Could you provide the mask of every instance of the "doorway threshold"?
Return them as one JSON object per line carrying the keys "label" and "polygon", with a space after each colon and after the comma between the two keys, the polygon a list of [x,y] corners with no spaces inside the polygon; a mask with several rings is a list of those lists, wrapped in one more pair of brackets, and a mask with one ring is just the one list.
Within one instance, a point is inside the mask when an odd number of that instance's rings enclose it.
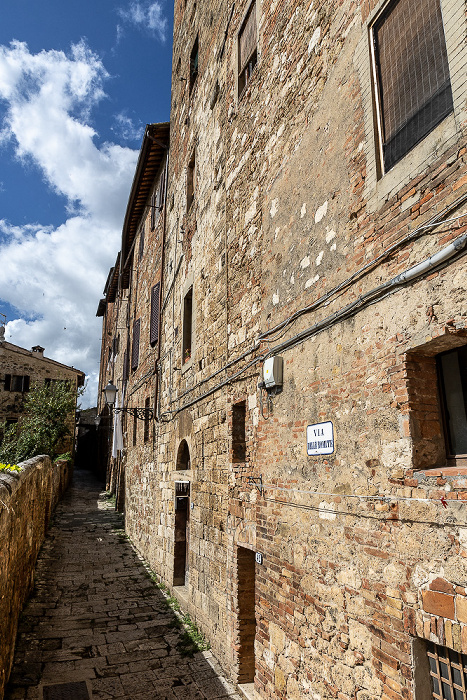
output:
{"label": "doorway threshold", "polygon": [[258,696],[254,688],[254,683],[239,684],[238,689],[241,695],[247,700],[256,700]]}

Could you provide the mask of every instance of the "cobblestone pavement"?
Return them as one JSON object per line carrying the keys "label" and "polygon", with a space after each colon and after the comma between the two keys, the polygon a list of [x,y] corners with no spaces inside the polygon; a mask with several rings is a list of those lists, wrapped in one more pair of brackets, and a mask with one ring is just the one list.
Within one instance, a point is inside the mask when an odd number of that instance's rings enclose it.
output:
{"label": "cobblestone pavement", "polygon": [[106,700],[112,698],[123,700],[213,700],[219,698],[240,699],[235,690],[222,676],[220,668],[210,652],[198,652],[192,657],[184,657],[177,645],[181,639],[174,614],[167,606],[163,594],[151,581],[143,564],[122,533],[122,520],[90,473],[77,471],[68,492],[59,506],[38,561],[35,590],[23,613],[19,630],[13,670],[5,696],[6,700],[28,699],[37,700]]}

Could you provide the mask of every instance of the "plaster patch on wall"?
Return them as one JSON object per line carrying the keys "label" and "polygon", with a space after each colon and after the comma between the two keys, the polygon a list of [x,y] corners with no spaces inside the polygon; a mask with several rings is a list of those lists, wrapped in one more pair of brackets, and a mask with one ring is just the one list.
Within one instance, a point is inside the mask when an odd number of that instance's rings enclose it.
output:
{"label": "plaster patch on wall", "polygon": [[319,280],[319,275],[316,275],[316,276],[308,280],[307,281],[305,284],[305,289],[309,288]]}
{"label": "plaster patch on wall", "polygon": [[303,258],[300,263],[300,267],[303,269],[310,266],[310,260],[309,256],[307,256]]}
{"label": "plaster patch on wall", "polygon": [[319,266],[321,263],[324,255],[324,251],[321,251],[317,257],[316,260],[316,266]]}
{"label": "plaster patch on wall", "polygon": [[295,281],[294,274],[292,274],[290,278],[290,284],[293,285]]}
{"label": "plaster patch on wall", "polygon": [[249,410],[253,410],[257,405],[257,395],[258,394],[254,393],[248,396],[248,404]]}
{"label": "plaster patch on wall", "polygon": [[334,504],[326,502],[327,501],[322,501],[319,505],[320,510],[319,515],[320,519],[327,520],[335,520],[337,516],[335,512],[328,512],[334,509]]}
{"label": "plaster patch on wall", "polygon": [[307,207],[306,203],[303,203],[301,210],[301,214],[300,215],[302,219],[306,214],[307,208]]}
{"label": "plaster patch on wall", "polygon": [[277,293],[273,294],[272,301],[273,305],[275,305],[279,304],[279,295],[280,294]]}
{"label": "plaster patch on wall", "polygon": [[327,212],[328,206],[328,201],[326,200],[317,210],[315,216],[315,223],[318,223],[323,219]]}
{"label": "plaster patch on wall", "polygon": [[245,214],[245,226],[249,224],[256,214],[257,210],[257,205],[256,200],[255,200]]}
{"label": "plaster patch on wall", "polygon": [[332,244],[330,247],[330,251],[335,251],[337,247],[336,243]]}
{"label": "plaster patch on wall", "polygon": [[278,210],[278,202],[279,202],[278,198],[273,199],[271,205],[270,214],[271,218],[274,218]]}
{"label": "plaster patch on wall", "polygon": [[321,35],[321,28],[318,26],[315,30],[312,36],[308,46],[308,52],[309,54],[315,49],[316,54],[317,52],[316,48],[320,39]]}
{"label": "plaster patch on wall", "polygon": [[337,232],[332,229],[331,230],[327,232],[325,237],[326,243],[330,243],[335,237],[337,234],[335,233]]}

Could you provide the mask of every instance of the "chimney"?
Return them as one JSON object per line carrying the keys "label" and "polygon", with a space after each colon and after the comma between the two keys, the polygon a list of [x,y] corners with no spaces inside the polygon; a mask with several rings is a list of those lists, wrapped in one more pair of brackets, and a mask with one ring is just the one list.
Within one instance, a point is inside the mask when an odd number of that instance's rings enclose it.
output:
{"label": "chimney", "polygon": [[38,345],[33,347],[32,348],[32,352],[38,356],[43,358],[44,348]]}

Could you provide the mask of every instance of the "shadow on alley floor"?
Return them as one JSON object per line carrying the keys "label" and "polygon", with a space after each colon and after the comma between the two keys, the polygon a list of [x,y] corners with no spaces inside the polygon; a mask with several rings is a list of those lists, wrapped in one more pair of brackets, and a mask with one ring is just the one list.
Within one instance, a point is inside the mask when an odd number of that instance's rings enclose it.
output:
{"label": "shadow on alley floor", "polygon": [[5,700],[104,700],[116,698],[120,700],[212,700],[219,698],[240,699],[234,688],[222,677],[220,668],[210,652],[198,652],[192,657],[182,655],[179,643],[181,638],[174,613],[169,609],[162,593],[151,581],[143,564],[129,543],[122,535],[122,521],[92,475],[84,471],[76,471],[71,487],[58,507],[38,561],[35,590],[23,612],[19,629],[13,669],[5,696]]}

